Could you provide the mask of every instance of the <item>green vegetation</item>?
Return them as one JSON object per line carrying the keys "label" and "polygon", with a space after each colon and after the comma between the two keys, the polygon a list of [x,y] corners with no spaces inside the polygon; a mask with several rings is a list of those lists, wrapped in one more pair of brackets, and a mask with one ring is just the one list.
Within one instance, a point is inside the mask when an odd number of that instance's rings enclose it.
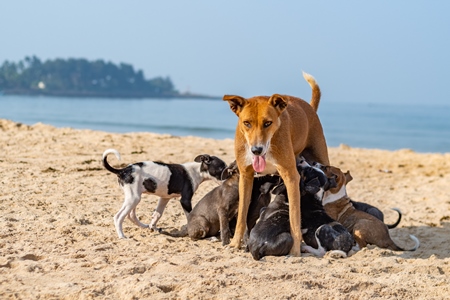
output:
{"label": "green vegetation", "polygon": [[57,96],[98,97],[133,98],[166,97],[193,97],[202,95],[181,94],[175,89],[170,78],[157,77],[149,80],[145,79],[142,70],[135,71],[132,65],[121,63],[117,65],[102,60],[90,61],[83,59],[59,59],[42,61],[33,55],[17,63],[6,61],[0,66],[0,92],[7,94],[42,95]]}

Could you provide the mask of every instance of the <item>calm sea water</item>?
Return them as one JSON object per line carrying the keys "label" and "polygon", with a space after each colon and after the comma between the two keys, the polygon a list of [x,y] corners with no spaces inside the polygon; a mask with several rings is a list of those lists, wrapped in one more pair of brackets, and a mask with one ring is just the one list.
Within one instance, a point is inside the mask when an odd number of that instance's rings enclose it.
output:
{"label": "calm sea water", "polygon": [[[222,100],[184,99],[110,99],[9,96],[2,95],[0,99],[0,118],[7,119],[30,125],[40,122],[59,127],[70,127],[80,129],[89,129],[120,133],[131,132],[146,132],[165,133],[181,136],[191,135],[217,139],[234,138],[234,134],[237,118],[230,110],[228,104]],[[411,149],[417,152],[450,152],[450,106],[377,104],[339,103],[322,101],[319,112],[328,145],[334,147],[344,144],[360,148],[376,148],[390,150]]]}

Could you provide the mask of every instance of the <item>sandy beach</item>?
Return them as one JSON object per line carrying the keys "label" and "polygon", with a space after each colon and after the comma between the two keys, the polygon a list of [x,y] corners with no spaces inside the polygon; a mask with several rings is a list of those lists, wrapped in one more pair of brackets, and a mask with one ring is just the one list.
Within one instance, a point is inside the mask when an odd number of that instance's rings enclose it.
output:
{"label": "sandy beach", "polygon": [[[113,217],[123,203],[123,194],[114,175],[105,170],[101,163],[102,152],[109,147],[120,151],[122,158],[120,162],[111,156],[110,163],[115,166],[146,160],[159,160],[172,163],[185,163],[204,153],[218,156],[228,163],[234,160],[233,141],[143,133],[115,134],[97,131],[57,128],[42,124],[28,126],[0,119],[0,168],[1,172],[0,207],[0,299],[304,299],[446,299],[450,293],[450,249],[448,245],[450,234],[450,154],[421,154],[409,150],[389,151],[351,148],[344,145],[329,150],[331,164],[345,171],[349,169],[354,179],[346,188],[350,197],[376,206],[384,212],[386,224],[397,219],[392,207],[400,208],[403,213],[402,222],[389,233],[400,246],[411,246],[410,234],[416,235],[422,244],[416,252],[397,252],[370,246],[345,259],[338,259],[327,255],[321,259],[305,253],[300,257],[269,257],[257,262],[245,251],[223,247],[221,243],[208,240],[194,241],[187,237],[173,237],[137,227],[127,219],[124,223],[125,240],[119,240],[114,228]],[[175,234],[186,224],[186,218],[178,201],[172,199],[158,225]],[[143,222],[148,223],[157,201],[156,197],[144,195],[136,211]],[[194,196],[194,204],[217,184],[205,181]]]}

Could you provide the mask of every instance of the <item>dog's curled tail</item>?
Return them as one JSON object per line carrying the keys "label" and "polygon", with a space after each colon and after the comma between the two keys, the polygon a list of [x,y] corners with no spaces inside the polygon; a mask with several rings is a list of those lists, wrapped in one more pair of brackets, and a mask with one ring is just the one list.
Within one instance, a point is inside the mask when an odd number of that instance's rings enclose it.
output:
{"label": "dog's curled tail", "polygon": [[310,103],[311,106],[317,113],[319,105],[321,96],[321,92],[319,87],[314,77],[311,75],[303,71],[303,76],[310,86],[312,90],[312,95]]}
{"label": "dog's curled tail", "polygon": [[392,210],[396,211],[398,213],[398,217],[397,221],[393,224],[386,224],[386,227],[387,225],[388,229],[391,229],[397,227],[400,222],[402,218],[402,214],[400,210],[401,209],[396,208],[392,208]]}
{"label": "dog's curled tail", "polygon": [[122,170],[120,169],[116,169],[109,165],[109,164],[107,161],[107,156],[112,153],[115,155],[118,160],[122,160],[121,159],[120,153],[117,150],[113,149],[108,149],[104,151],[102,158],[103,166],[109,171],[113,173],[117,174]]}

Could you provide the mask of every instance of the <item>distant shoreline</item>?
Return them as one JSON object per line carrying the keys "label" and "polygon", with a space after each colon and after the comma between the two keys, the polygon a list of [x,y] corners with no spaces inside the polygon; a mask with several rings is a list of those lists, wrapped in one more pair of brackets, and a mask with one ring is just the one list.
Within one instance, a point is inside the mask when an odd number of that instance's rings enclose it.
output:
{"label": "distant shoreline", "polygon": [[14,96],[14,95],[37,96],[62,97],[66,97],[93,98],[113,98],[118,99],[122,98],[131,99],[145,99],[158,98],[171,99],[175,98],[190,99],[222,99],[222,96],[216,96],[192,93],[163,94],[149,94],[137,92],[135,93],[126,92],[128,93],[118,92],[101,92],[103,93],[80,91],[81,92],[69,91],[60,92],[58,91],[30,90],[10,89],[0,91],[0,95],[9,95]]}

